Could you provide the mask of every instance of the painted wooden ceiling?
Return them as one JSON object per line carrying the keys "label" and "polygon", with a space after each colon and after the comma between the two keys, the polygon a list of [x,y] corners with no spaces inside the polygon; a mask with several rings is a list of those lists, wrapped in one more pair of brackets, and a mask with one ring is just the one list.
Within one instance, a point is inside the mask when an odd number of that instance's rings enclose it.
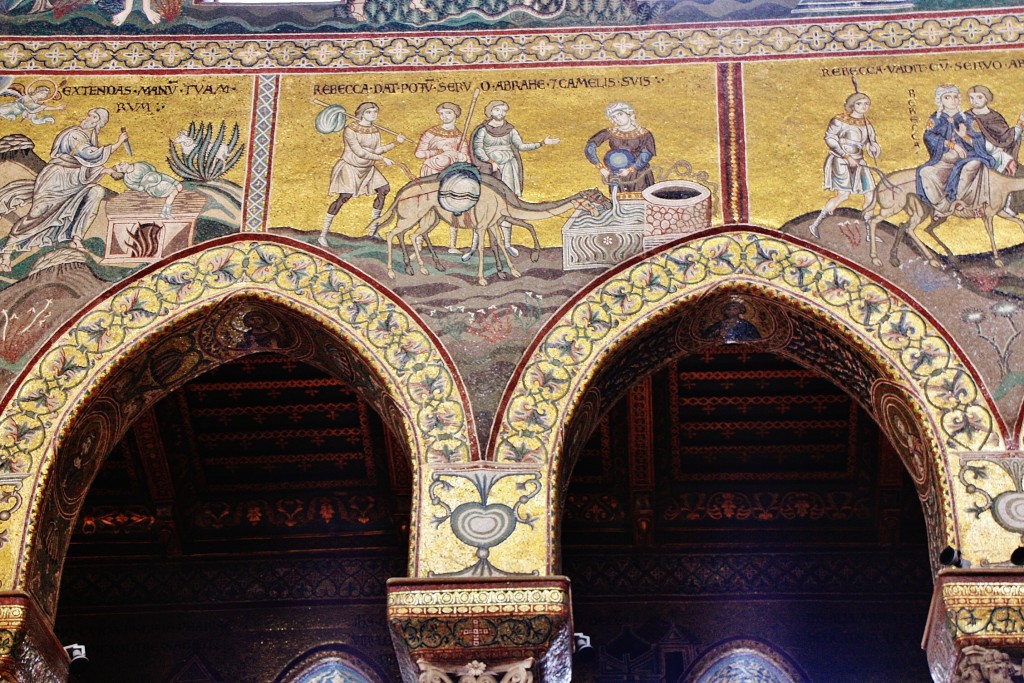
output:
{"label": "painted wooden ceiling", "polygon": [[[601,420],[576,464],[565,501],[564,538],[566,553],[597,547],[627,548],[768,547],[775,544],[838,548],[924,545],[924,526],[913,488],[897,457],[864,410],[822,375],[775,356],[724,347],[678,360],[651,377],[649,402],[639,406],[629,394]],[[73,538],[70,557],[234,555],[302,550],[404,553],[411,490],[409,465],[375,411],[340,381],[311,366],[272,355],[258,355],[225,364],[176,390],[144,414],[112,451],[89,492]],[[649,409],[644,418],[652,424],[653,486],[630,458],[631,413]]]}

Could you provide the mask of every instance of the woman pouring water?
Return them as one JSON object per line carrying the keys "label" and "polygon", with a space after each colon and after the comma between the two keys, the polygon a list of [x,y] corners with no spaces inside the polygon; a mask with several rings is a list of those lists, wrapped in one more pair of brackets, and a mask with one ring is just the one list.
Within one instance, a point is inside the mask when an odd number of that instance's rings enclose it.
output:
{"label": "woman pouring water", "polygon": [[[654,135],[638,124],[633,107],[626,102],[614,102],[606,108],[605,113],[612,126],[597,133],[588,140],[585,149],[586,158],[598,168],[604,180],[611,188],[613,200],[621,198],[639,198],[642,191],[655,183],[650,164],[656,153]],[[605,143],[609,147],[603,158],[599,156],[599,150]]]}

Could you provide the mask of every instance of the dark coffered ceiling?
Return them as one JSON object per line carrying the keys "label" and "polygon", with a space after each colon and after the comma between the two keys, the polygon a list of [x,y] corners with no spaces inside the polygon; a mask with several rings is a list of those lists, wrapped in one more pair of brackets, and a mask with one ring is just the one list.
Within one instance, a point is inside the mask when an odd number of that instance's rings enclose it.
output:
{"label": "dark coffered ceiling", "polygon": [[325,549],[393,549],[404,547],[410,497],[410,470],[404,456],[395,458],[390,435],[373,409],[341,382],[312,367],[273,355],[257,355],[224,365],[175,390],[142,416],[114,449],[91,488],[72,541],[71,556],[224,554]]}
{"label": "dark coffered ceiling", "polygon": [[747,353],[740,347],[725,347],[715,352],[696,354],[673,363],[652,378],[649,419],[652,426],[653,486],[640,486],[650,476],[636,470],[644,464],[620,456],[632,450],[628,401],[622,401],[603,419],[574,468],[564,519],[564,541],[567,546],[644,544],[671,547],[719,545],[776,547],[797,544],[838,547],[860,544],[885,546],[924,542],[924,522],[912,486],[897,456],[869,416],[850,397],[823,376],[773,355]]}
{"label": "dark coffered ceiling", "polygon": [[[778,357],[726,347],[677,360],[651,378],[649,402],[633,405],[629,394],[601,420],[574,468],[564,510],[563,541],[567,558],[591,548],[663,550],[706,548],[847,548],[924,547],[924,525],[914,491],[897,458],[869,417],[848,395],[819,374]],[[410,466],[375,412],[342,383],[315,368],[271,355],[257,355],[224,365],[184,385],[145,413],[110,455],[90,491],[73,537],[69,562],[85,557],[227,555],[305,550],[404,553],[411,492]],[[644,410],[651,427],[652,478],[649,482],[630,459],[631,411]]]}

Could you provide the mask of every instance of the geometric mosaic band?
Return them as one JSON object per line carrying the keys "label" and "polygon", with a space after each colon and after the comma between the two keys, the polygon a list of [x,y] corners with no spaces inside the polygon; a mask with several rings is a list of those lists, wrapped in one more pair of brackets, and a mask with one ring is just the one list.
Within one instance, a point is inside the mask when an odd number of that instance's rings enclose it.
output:
{"label": "geometric mosaic band", "polygon": [[269,178],[275,108],[279,81],[278,77],[262,74],[256,80],[256,90],[252,132],[252,160],[247,187],[245,217],[243,223],[243,232],[262,232],[264,227],[268,197]]}
{"label": "geometric mosaic band", "polygon": [[528,587],[510,586],[507,582],[495,587],[481,587],[478,580],[472,588],[421,588],[389,582],[388,601],[388,613],[393,617],[402,617],[440,615],[448,616],[486,613],[490,615],[520,615],[560,613],[569,609],[569,590],[558,586],[532,586]]}
{"label": "geometric mosaic band", "polygon": [[139,70],[172,69],[287,69],[291,71],[332,69],[447,68],[500,65],[521,66],[557,66],[586,61],[588,65],[629,62],[756,59],[774,56],[831,56],[856,51],[861,55],[897,51],[925,51],[933,48],[1015,48],[1024,34],[1024,15],[975,13],[970,15],[907,17],[849,21],[837,20],[743,26],[726,24],[622,31],[568,30],[551,33],[450,33],[292,38],[189,40],[152,38],[147,41],[69,37],[58,39],[0,41],[0,69],[82,71],[117,68]]}

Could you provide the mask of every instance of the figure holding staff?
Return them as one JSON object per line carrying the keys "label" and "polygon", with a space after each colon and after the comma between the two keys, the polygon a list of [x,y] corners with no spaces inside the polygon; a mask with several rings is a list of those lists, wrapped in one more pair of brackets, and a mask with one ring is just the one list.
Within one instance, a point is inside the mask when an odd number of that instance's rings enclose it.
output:
{"label": "figure holding staff", "polygon": [[829,151],[824,163],[824,189],[834,191],[834,196],[830,198],[809,227],[810,236],[816,238],[820,237],[819,229],[825,217],[831,215],[838,206],[854,195],[870,196],[876,185],[866,161],[867,155],[879,159],[881,152],[873,127],[866,116],[872,102],[865,93],[859,91],[854,80],[854,92],[845,99],[844,112],[832,118],[827,128],[824,139]]}
{"label": "figure holding staff", "polygon": [[[470,162],[470,155],[465,133],[457,127],[457,121],[462,112],[461,107],[453,102],[443,102],[435,109],[441,122],[422,133],[414,155],[424,161],[420,170],[421,177],[440,173],[453,164],[459,162]],[[449,228],[449,253],[460,253],[457,247],[457,228],[453,226]],[[471,117],[479,90],[476,90],[469,116]]]}
{"label": "figure holding staff", "polygon": [[[320,246],[327,247],[327,235],[333,220],[344,204],[354,197],[374,194],[372,217],[374,221],[380,217],[390,186],[376,166],[376,162],[382,162],[389,167],[396,163],[384,155],[406,140],[404,135],[376,125],[380,107],[375,102],[364,102],[357,107],[354,114],[356,121],[349,123],[346,110],[338,105],[325,105],[321,101],[314,102],[326,106],[316,118],[317,131],[324,133],[343,131],[344,151],[333,167],[328,193],[337,194],[337,198],[329,205],[321,232],[317,241]],[[395,134],[395,143],[382,144],[381,131]],[[375,223],[370,235],[375,232]]]}

